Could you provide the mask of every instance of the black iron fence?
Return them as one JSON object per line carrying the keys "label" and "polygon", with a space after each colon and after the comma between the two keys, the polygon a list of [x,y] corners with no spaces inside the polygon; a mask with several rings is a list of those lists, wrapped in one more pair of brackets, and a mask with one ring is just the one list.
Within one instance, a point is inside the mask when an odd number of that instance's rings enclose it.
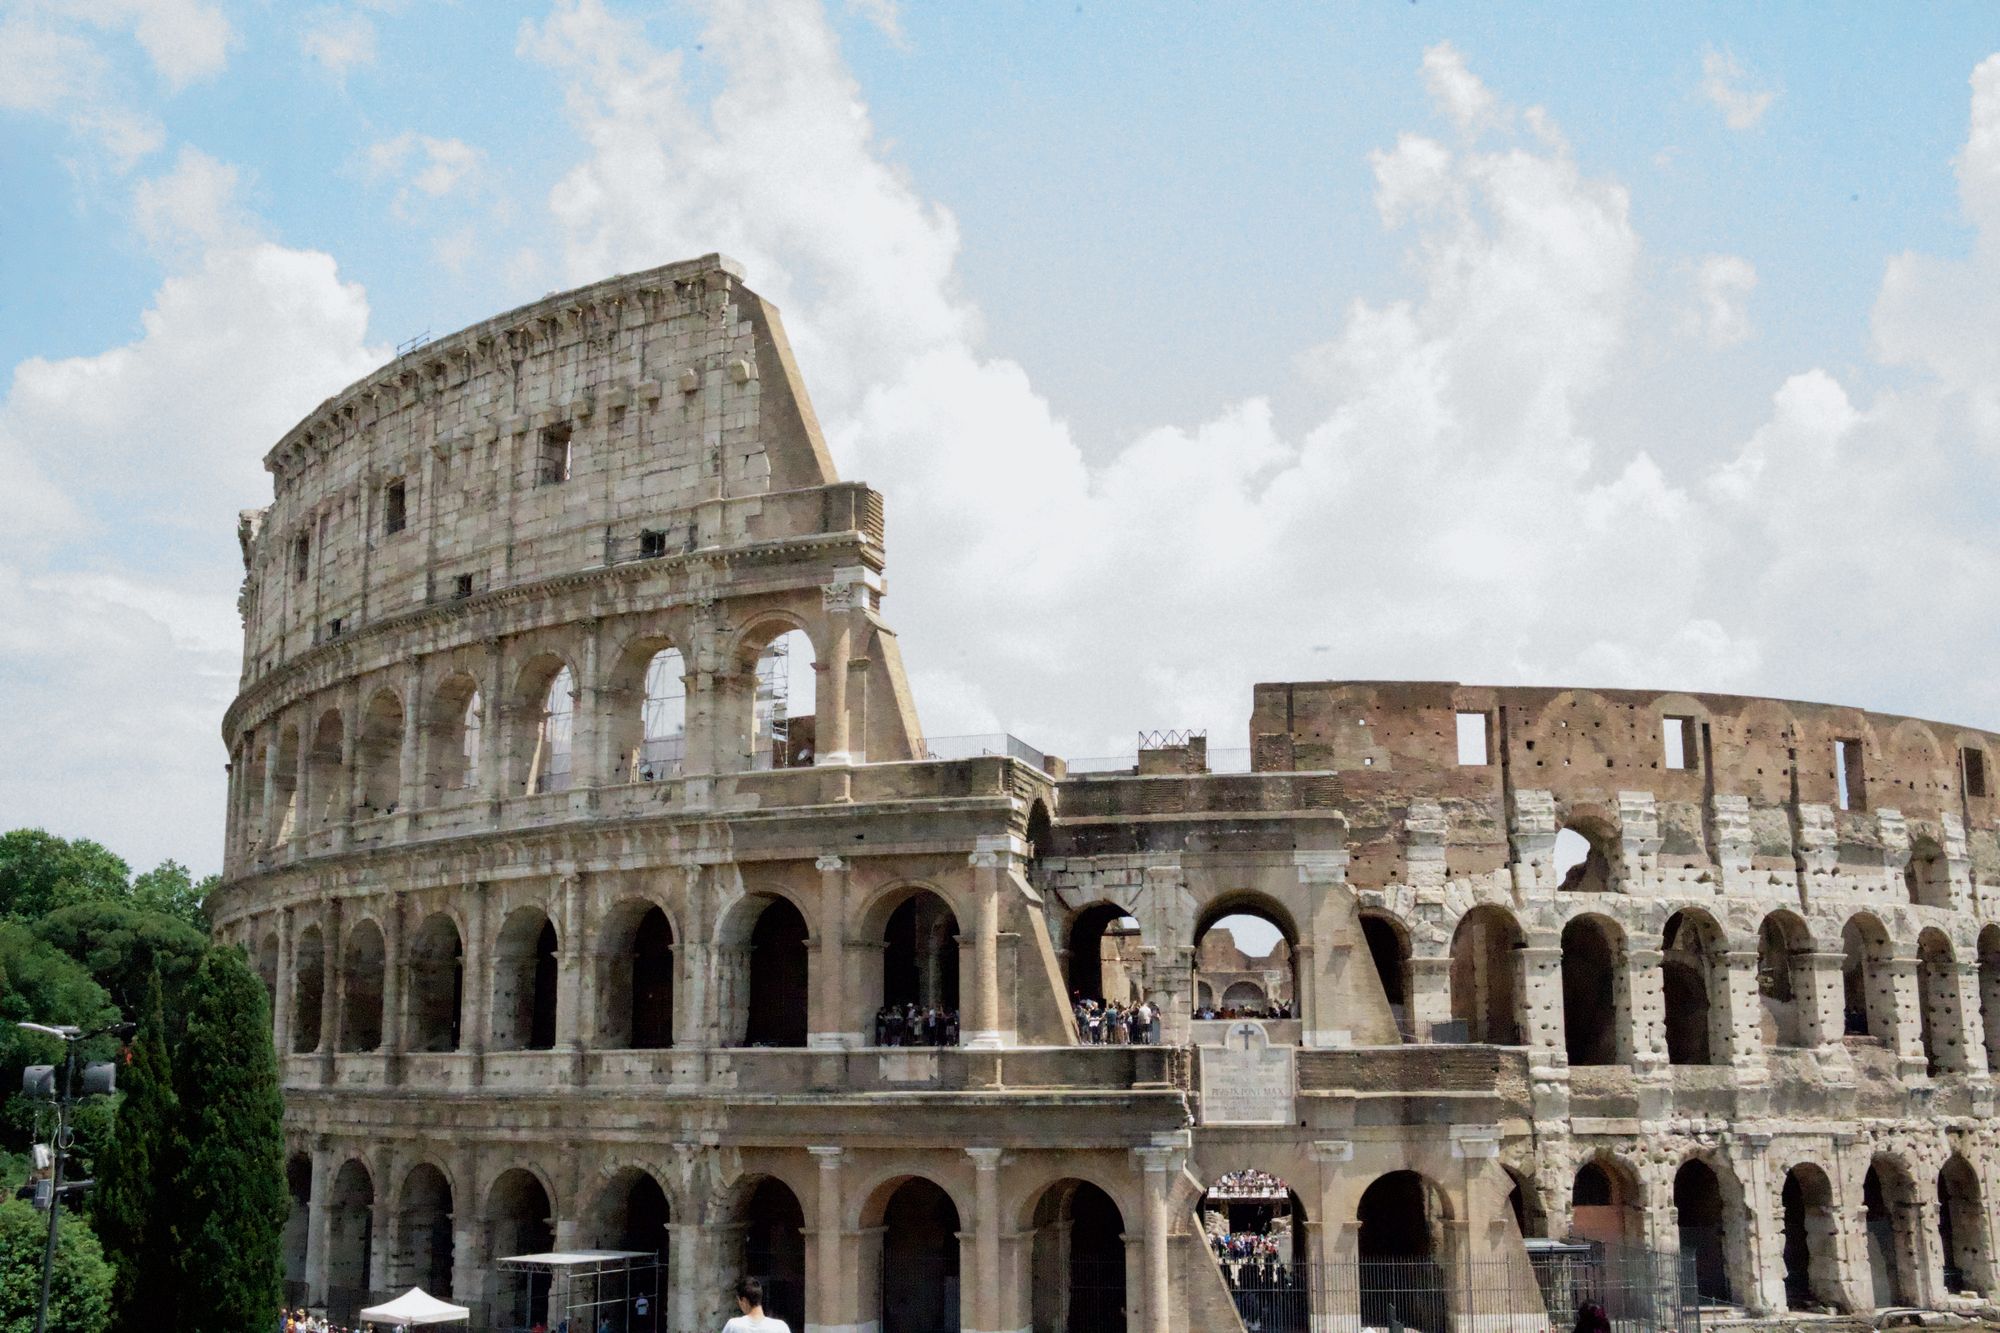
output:
{"label": "black iron fence", "polygon": [[1675,1255],[1608,1253],[1601,1247],[1579,1245],[1506,1259],[1455,1262],[1423,1257],[1366,1258],[1350,1263],[1288,1264],[1266,1261],[1219,1261],[1247,1333],[1355,1333],[1366,1328],[1416,1333],[1543,1333],[1574,1328],[1583,1305],[1600,1305],[1613,1333],[1699,1333],[1701,1303],[1692,1265]]}

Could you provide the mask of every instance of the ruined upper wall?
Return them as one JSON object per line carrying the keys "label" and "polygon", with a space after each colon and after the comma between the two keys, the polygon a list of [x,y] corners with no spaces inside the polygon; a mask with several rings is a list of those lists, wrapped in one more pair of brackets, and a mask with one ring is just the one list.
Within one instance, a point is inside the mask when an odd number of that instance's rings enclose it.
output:
{"label": "ruined upper wall", "polygon": [[825,496],[807,492],[779,505],[755,504],[754,497],[830,486],[838,482],[775,309],[746,287],[731,261],[713,254],[546,298],[413,350],[319,406],[266,455],[276,497],[269,509],[244,516],[245,682],[320,643],[397,612],[654,553],[867,525],[867,512],[828,514]]}

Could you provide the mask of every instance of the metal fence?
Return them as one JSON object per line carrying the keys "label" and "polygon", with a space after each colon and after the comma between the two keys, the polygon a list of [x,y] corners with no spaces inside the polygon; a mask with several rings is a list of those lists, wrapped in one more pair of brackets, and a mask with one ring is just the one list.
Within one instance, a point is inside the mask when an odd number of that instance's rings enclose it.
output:
{"label": "metal fence", "polygon": [[1543,1333],[1575,1327],[1579,1310],[1589,1302],[1603,1307],[1613,1333],[1699,1333],[1701,1303],[1691,1266],[1673,1255],[1607,1253],[1601,1246],[1578,1246],[1511,1259],[1451,1262],[1419,1257],[1365,1258],[1357,1262],[1291,1265],[1254,1261],[1222,1261],[1223,1273],[1247,1333],[1352,1333],[1364,1329],[1444,1333]]}

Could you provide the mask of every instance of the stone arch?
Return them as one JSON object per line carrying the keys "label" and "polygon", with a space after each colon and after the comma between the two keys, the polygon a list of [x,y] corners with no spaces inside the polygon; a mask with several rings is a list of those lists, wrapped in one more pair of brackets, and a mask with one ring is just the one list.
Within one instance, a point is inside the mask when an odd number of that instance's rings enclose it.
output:
{"label": "stone arch", "polygon": [[381,1048],[384,1028],[385,950],[382,930],[372,918],[363,918],[348,929],[342,956],[339,1050],[345,1052],[371,1052]]}
{"label": "stone arch", "polygon": [[1692,1265],[1697,1292],[1703,1299],[1727,1305],[1737,1304],[1739,1291],[1746,1294],[1754,1290],[1747,1263],[1744,1219],[1747,1215],[1739,1183],[1725,1163],[1696,1156],[1684,1160],[1674,1175],[1672,1189],[1679,1249],[1684,1261]]}
{"label": "stone arch", "polygon": [[1938,1228],[1946,1291],[1985,1295],[1993,1290],[1994,1276],[1980,1182],[1976,1171],[1963,1155],[1954,1151],[1942,1166],[1937,1179]]}
{"label": "stone arch", "polygon": [[1029,1232],[1028,1297],[1020,1306],[1029,1313],[1030,1333],[1124,1333],[1130,1315],[1126,1271],[1125,1217],[1114,1197],[1100,1186],[1080,1178],[1070,1177],[1050,1183],[1033,1196],[1028,1216],[1022,1219],[1022,1229]]}
{"label": "stone arch", "polygon": [[460,670],[447,676],[432,692],[423,727],[425,780],[431,804],[438,805],[476,791],[479,785],[480,751],[484,739],[483,698],[476,678]]}
{"label": "stone arch", "polygon": [[295,941],[292,973],[293,1001],[291,1017],[293,1053],[308,1053],[319,1050],[324,1035],[323,1010],[325,982],[325,955],[324,934],[316,922],[303,928]]}
{"label": "stone arch", "polygon": [[766,1175],[743,1180],[734,1192],[739,1201],[725,1212],[738,1238],[737,1270],[763,1284],[766,1312],[794,1329],[805,1329],[809,1310],[806,1288],[804,1214],[797,1193],[777,1176]]}
{"label": "stone arch", "polygon": [[578,676],[572,664],[561,655],[545,651],[530,656],[517,673],[504,713],[505,727],[504,750],[509,794],[517,795],[567,790],[572,783],[574,726]]}
{"label": "stone arch", "polygon": [[[1254,959],[1270,959],[1275,984],[1267,989],[1269,999],[1279,998],[1270,992],[1282,986],[1293,1014],[1297,1016],[1300,995],[1297,952],[1300,936],[1292,914],[1277,900],[1260,893],[1240,891],[1220,894],[1205,904],[1196,919],[1191,938],[1194,951],[1194,982],[1208,981],[1215,989],[1226,989],[1232,972],[1239,973]],[[1225,938],[1211,934],[1229,918],[1240,916],[1256,918],[1277,931],[1279,938],[1268,955],[1249,955],[1239,947],[1232,932],[1224,925]]]}
{"label": "stone arch", "polygon": [[1782,909],[1768,913],[1760,923],[1758,937],[1758,984],[1762,1035],[1767,1048],[1792,1049],[1806,1047],[1816,995],[1811,958],[1815,946],[1805,921],[1794,912]]}
{"label": "stone arch", "polygon": [[545,908],[539,904],[519,907],[506,918],[498,934],[494,953],[492,1006],[490,1016],[492,1050],[553,1050],[557,1028],[559,935]]}
{"label": "stone arch", "polygon": [[1961,1009],[1956,960],[1949,938],[1940,930],[1931,926],[1920,933],[1918,944],[1918,973],[1922,1043],[1930,1075],[1965,1072],[1969,1063],[1967,1059],[1967,1030]]}
{"label": "stone arch", "polygon": [[1414,1037],[1413,1002],[1413,950],[1409,928],[1400,918],[1382,908],[1363,908],[1358,917],[1363,942],[1398,1032],[1405,1041]]}
{"label": "stone arch", "polygon": [[343,1321],[351,1320],[352,1312],[364,1306],[372,1289],[371,1264],[375,1194],[372,1173],[360,1158],[349,1158],[338,1167],[332,1178],[323,1221],[326,1252],[326,1305]]}
{"label": "stone arch", "polygon": [[1253,1013],[1269,1008],[1269,998],[1261,986],[1252,981],[1240,980],[1231,984],[1224,990],[1220,1003],[1224,1010],[1236,1010]]}
{"label": "stone arch", "polygon": [[1463,914],[1454,932],[1450,948],[1450,999],[1452,1020],[1464,1023],[1469,1042],[1518,1047],[1524,1041],[1524,988],[1521,963],[1527,941],[1512,911],[1495,904],[1481,904]]}
{"label": "stone arch", "polygon": [[1924,832],[1914,832],[1910,838],[1909,858],[1904,867],[1904,884],[1908,900],[1912,905],[1948,909],[1954,907],[1954,895],[1949,865],[1944,850],[1937,839]]}
{"label": "stone arch", "polygon": [[588,1214],[587,1247],[658,1255],[663,1273],[668,1270],[671,1207],[667,1192],[653,1173],[637,1166],[624,1166],[614,1172],[598,1191]]}
{"label": "stone arch", "polygon": [[936,1008],[953,1015],[959,1011],[961,968],[958,919],[944,896],[928,888],[916,888],[900,895],[901,902],[890,911],[880,930],[883,946],[877,1006]]}
{"label": "stone arch", "polygon": [[356,763],[359,775],[360,817],[396,812],[401,803],[401,765],[406,725],[405,710],[401,698],[391,689],[382,686],[371,695],[362,713],[356,747]]}
{"label": "stone arch", "polygon": [[297,777],[299,766],[300,733],[296,726],[288,724],[281,729],[277,755],[271,773],[272,802],[264,817],[268,840],[273,846],[289,841],[298,829]]}
{"label": "stone arch", "polygon": [[1046,802],[1038,797],[1030,804],[1027,816],[1024,836],[1030,847],[1031,862],[1047,856],[1052,852],[1054,844],[1051,813]]}
{"label": "stone arch", "polygon": [[1831,1179],[1823,1168],[1813,1162],[1799,1162],[1785,1172],[1780,1190],[1781,1260],[1787,1309],[1808,1310],[1819,1307],[1837,1310],[1844,1307],[1841,1293],[1839,1247],[1839,1212],[1834,1201]]}
{"label": "stone arch", "polygon": [[1547,1238],[1550,1234],[1550,1222],[1542,1202],[1540,1189],[1531,1176],[1512,1167],[1503,1167],[1510,1182],[1508,1199],[1509,1211],[1521,1235],[1525,1238]]}
{"label": "stone arch", "polygon": [[1435,1182],[1414,1170],[1391,1171],[1375,1178],[1360,1194],[1356,1214],[1361,1318],[1365,1326],[1384,1327],[1399,1321],[1404,1327],[1428,1333],[1445,1333],[1455,1316],[1444,1275],[1453,1262],[1448,1239],[1451,1212],[1448,1196]]}
{"label": "stone arch", "polygon": [[[1122,923],[1135,918],[1124,906],[1114,901],[1101,901],[1084,906],[1072,914],[1065,936],[1066,973],[1071,999],[1124,1002],[1139,997],[1125,993],[1107,994],[1120,988],[1106,983],[1107,962],[1115,978],[1126,974],[1123,956],[1106,959],[1107,952],[1123,955],[1115,940],[1121,939]],[[1136,977],[1127,982],[1127,991],[1136,989]],[[1136,936],[1136,921],[1132,930]]]}
{"label": "stone arch", "polygon": [[1644,1244],[1646,1210],[1644,1189],[1636,1169],[1609,1152],[1598,1152],[1582,1163],[1573,1176],[1570,1195],[1571,1233],[1600,1243],[1614,1251],[1636,1248]]}
{"label": "stone arch", "polygon": [[1887,738],[1885,747],[1889,757],[1889,771],[1886,775],[1889,792],[1886,798],[1871,798],[1875,806],[1893,805],[1908,814],[1931,815],[1941,810],[1959,806],[1953,797],[1952,776],[1955,765],[1944,760],[1945,750],[1927,725],[1915,719],[1905,718],[1898,721]]}
{"label": "stone arch", "polygon": [[1699,908],[1683,908],[1669,916],[1662,937],[1661,973],[1665,1002],[1664,1024],[1669,1063],[1679,1065],[1724,1064],[1728,1047],[1725,944],[1721,928],[1709,914]]}
{"label": "stone arch", "polygon": [[337,708],[328,708],[321,713],[314,727],[311,744],[306,756],[308,796],[313,808],[306,812],[308,828],[324,828],[338,821],[346,811],[348,798],[343,716]]}
{"label": "stone arch", "polygon": [[1632,1060],[1630,991],[1624,931],[1612,918],[1592,913],[1573,916],[1564,925],[1561,940],[1564,1027],[1567,1058],[1572,1066],[1623,1064]]}
{"label": "stone arch", "polygon": [[396,1229],[391,1285],[399,1287],[417,1286],[432,1295],[449,1300],[453,1292],[453,1279],[456,1260],[453,1227],[453,1190],[449,1177],[438,1165],[421,1161],[407,1171],[397,1196]]}
{"label": "stone arch", "polygon": [[[735,638],[730,656],[742,685],[733,728],[743,739],[741,766],[754,770],[811,766],[816,762],[819,692],[817,685],[823,653],[813,627],[788,610],[769,609],[751,618]],[[791,681],[813,682],[813,698],[809,702],[794,697]],[[798,672],[791,660],[802,650],[811,654],[811,672]]]}
{"label": "stone arch", "polygon": [[457,1051],[462,1044],[464,1003],[464,944],[458,923],[450,912],[437,911],[425,918],[415,933],[408,948],[407,975],[408,1049],[419,1052]]}
{"label": "stone arch", "polygon": [[1875,915],[1860,911],[1849,918],[1842,929],[1843,956],[1844,1030],[1848,1035],[1868,1036],[1887,1043],[1894,1040],[1896,1004],[1891,966],[1892,948],[1887,930]]}
{"label": "stone arch", "polygon": [[1551,869],[1557,877],[1556,888],[1561,893],[1610,893],[1616,886],[1620,837],[1615,823],[1601,814],[1571,810],[1560,821],[1552,853]]}
{"label": "stone arch", "polygon": [[879,1274],[873,1301],[863,1303],[864,1312],[872,1308],[882,1333],[928,1333],[961,1327],[958,1297],[961,1276],[960,1233],[965,1215],[949,1190],[923,1174],[902,1174],[881,1183],[869,1194],[862,1210],[862,1225],[880,1247],[875,1263],[863,1262],[864,1280],[871,1270]]}
{"label": "stone arch", "polygon": [[[553,1197],[539,1170],[515,1165],[499,1173],[487,1191],[486,1215],[491,1241],[491,1261],[524,1254],[546,1253],[555,1249],[555,1209]],[[505,1327],[526,1328],[549,1323],[549,1279],[547,1273],[509,1274],[500,1272],[496,1261],[488,1264],[488,1301],[493,1323]]]}
{"label": "stone arch", "polygon": [[671,916],[661,904],[648,896],[620,900],[606,915],[595,960],[598,999],[597,1044],[611,1048],[664,1049],[674,1045],[675,997],[679,936]]}
{"label": "stone arch", "polygon": [[686,655],[665,633],[647,632],[631,638],[616,656],[598,705],[615,761],[615,782],[653,782],[679,777],[685,760],[687,728]]}
{"label": "stone arch", "polygon": [[725,914],[719,934],[722,980],[722,1016],[725,1045],[800,1047],[806,1045],[810,988],[810,934],[807,914],[788,894],[768,889],[746,895]]}
{"label": "stone arch", "polygon": [[1919,1204],[1912,1175],[1902,1161],[1892,1154],[1877,1152],[1871,1160],[1863,1179],[1863,1215],[1873,1303],[1876,1307],[1919,1304],[1920,1290],[1917,1280],[1920,1267]]}

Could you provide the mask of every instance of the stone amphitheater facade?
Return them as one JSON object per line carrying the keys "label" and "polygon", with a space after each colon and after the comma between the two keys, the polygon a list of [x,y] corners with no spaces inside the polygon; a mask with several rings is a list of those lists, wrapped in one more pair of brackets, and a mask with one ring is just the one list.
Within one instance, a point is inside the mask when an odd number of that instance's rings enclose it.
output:
{"label": "stone amphitheater facade", "polygon": [[[545,1249],[636,1248],[663,1254],[661,1328],[713,1329],[738,1273],[770,1277],[778,1305],[814,1331],[1065,1328],[1063,1264],[1086,1252],[1121,1266],[1116,1324],[1157,1333],[1236,1325],[1193,1205],[1223,1172],[1255,1168],[1290,1188],[1302,1262],[1353,1266],[1412,1208],[1424,1243],[1445,1266],[1520,1262],[1525,1234],[1697,1253],[1705,1290],[1751,1311],[1966,1305],[1995,1288],[1993,1062],[2000,1059],[2000,814],[1993,734],[1848,708],[1712,695],[1368,682],[1257,685],[1246,773],[1208,772],[1199,745],[1147,750],[1126,772],[1081,774],[1029,750],[932,758],[885,620],[883,497],[836,475],[776,312],[713,255],[554,296],[411,351],[323,404],[269,451],[274,503],[243,516],[243,685],[222,726],[231,766],[225,883],[210,903],[217,936],[248,949],[271,989],[292,1156],[287,1265],[294,1298],[343,1306],[420,1283],[503,1323],[500,1257]],[[1250,1053],[1282,1083],[1239,1084],[1227,1024],[1194,1021],[1197,946],[1208,926],[1239,912],[1270,921],[1288,942],[1297,1019],[1256,1024]],[[1132,917],[1120,965],[1163,1010],[1160,1045],[1082,1046],[1070,1008],[1108,924]],[[816,688],[807,746],[772,747],[757,663],[789,631],[810,639]],[[956,1047],[881,1048],[873,1015],[912,988],[962,1012]],[[661,660],[673,662],[679,732],[664,750],[647,720]]]}

